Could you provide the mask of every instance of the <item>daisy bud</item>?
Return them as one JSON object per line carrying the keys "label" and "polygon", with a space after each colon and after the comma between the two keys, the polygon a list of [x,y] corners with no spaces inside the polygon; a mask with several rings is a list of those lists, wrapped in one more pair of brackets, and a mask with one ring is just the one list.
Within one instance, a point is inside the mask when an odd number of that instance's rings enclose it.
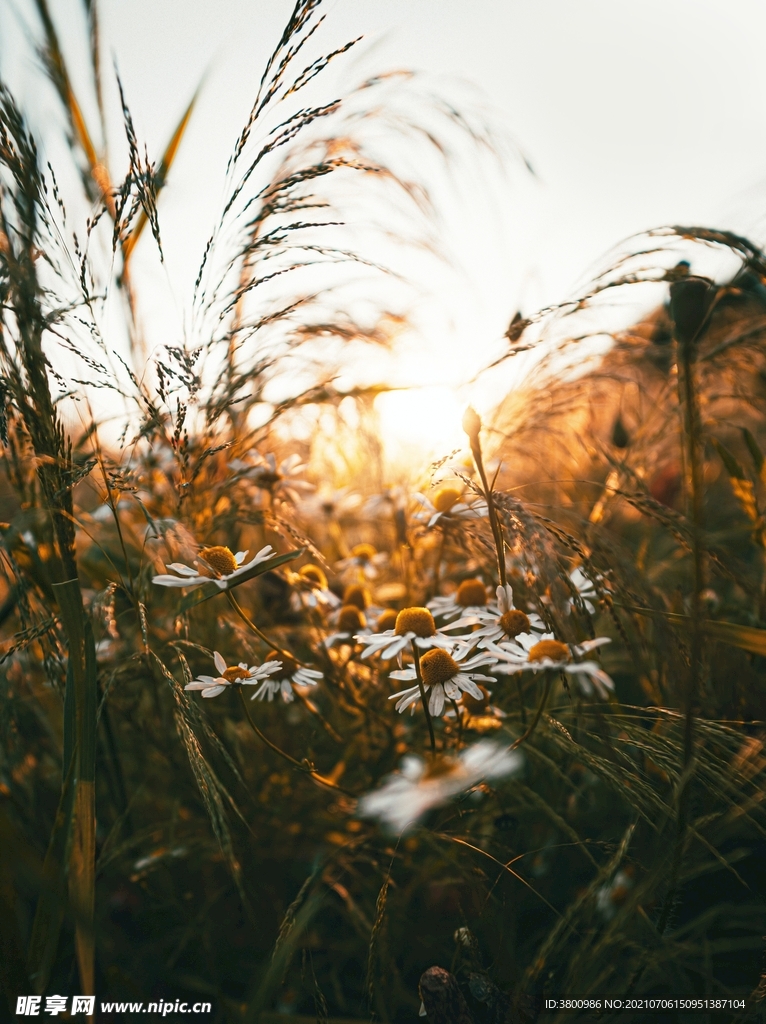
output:
{"label": "daisy bud", "polygon": [[462,421],[462,427],[464,431],[469,437],[472,447],[478,444],[481,427],[481,419],[473,407],[469,406],[465,412]]}

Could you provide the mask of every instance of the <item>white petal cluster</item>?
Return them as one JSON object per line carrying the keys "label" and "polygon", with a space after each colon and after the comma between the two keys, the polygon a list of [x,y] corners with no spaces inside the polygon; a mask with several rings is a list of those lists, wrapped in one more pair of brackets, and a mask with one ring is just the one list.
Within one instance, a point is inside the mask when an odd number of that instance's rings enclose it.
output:
{"label": "white petal cluster", "polygon": [[[241,663],[237,666],[227,667],[224,657],[216,650],[213,657],[216,669],[220,673],[217,677],[201,675],[184,687],[185,691],[202,691],[202,698],[212,698],[222,693],[229,687],[240,685],[255,685],[263,681],[270,675],[282,669],[281,662],[277,661],[267,662],[259,666],[248,667],[245,663]],[[234,680],[226,678],[225,673],[230,672],[232,668],[237,668],[241,670],[242,676]]]}
{"label": "white petal cluster", "polygon": [[[481,700],[485,697],[476,682],[494,683],[496,678],[475,671],[480,667],[495,666],[497,659],[486,652],[465,660],[470,648],[463,648],[451,653],[451,657],[459,664],[460,670],[449,679],[431,686],[424,684],[424,689],[428,697],[428,708],[431,715],[437,717],[444,711],[448,700],[459,700],[464,692],[469,694],[477,700]],[[390,696],[388,700],[397,700],[395,707],[398,712],[402,713],[409,707],[414,714],[416,702],[420,699],[420,687],[417,684]],[[389,677],[401,681],[414,681],[417,677],[414,665],[405,669],[391,672]]]}
{"label": "white petal cluster", "polygon": [[430,809],[444,804],[451,798],[472,788],[485,779],[495,779],[519,772],[523,765],[523,755],[491,740],[483,740],[462,751],[456,759],[443,759],[435,765],[427,765],[420,757],[410,756],[403,759],[400,771],[389,775],[380,788],[362,797],[359,802],[358,811],[361,817],[377,818],[392,833],[401,834],[413,826]]}
{"label": "white petal cluster", "polygon": [[[467,633],[455,634],[455,638],[472,646],[484,648],[507,637],[500,620],[504,614],[515,609],[513,601],[513,591],[510,583],[496,588],[497,601],[482,608],[467,608],[461,618],[444,626],[444,630],[468,629]],[[545,630],[545,624],[536,612],[525,612],[532,632],[542,634]]]}
{"label": "white petal cluster", "polygon": [[265,545],[250,561],[245,562],[248,551],[237,552],[234,557],[237,567],[232,573],[215,576],[200,574],[199,561],[195,560],[196,569],[182,563],[171,563],[165,567],[172,570],[175,574],[163,574],[153,577],[152,583],[168,587],[195,587],[212,582],[221,590],[227,589],[229,583],[257,565],[273,557],[275,552],[271,545]]}
{"label": "white petal cluster", "polygon": [[[305,667],[299,666],[292,673],[284,675],[280,678],[272,678],[264,679],[260,687],[252,696],[252,700],[262,700],[266,699],[270,702],[277,696],[281,697],[284,702],[289,703],[294,700],[293,684],[301,686],[315,686],[319,680],[323,678],[323,673],[319,671]],[[280,670],[283,664],[277,661],[265,663],[268,664],[276,664]]]}
{"label": "white petal cluster", "polygon": [[556,640],[553,633],[546,633],[541,636],[521,633],[514,640],[498,644],[488,644],[486,648],[500,660],[494,671],[510,674],[521,671],[529,671],[538,672],[548,670],[560,671],[573,677],[587,696],[593,695],[594,688],[602,699],[607,700],[610,692],[614,690],[614,684],[611,678],[596,662],[574,660],[612,641],[607,637],[600,637],[577,644],[563,645],[569,652],[567,657],[559,659],[548,657],[530,659],[530,654],[539,642]]}

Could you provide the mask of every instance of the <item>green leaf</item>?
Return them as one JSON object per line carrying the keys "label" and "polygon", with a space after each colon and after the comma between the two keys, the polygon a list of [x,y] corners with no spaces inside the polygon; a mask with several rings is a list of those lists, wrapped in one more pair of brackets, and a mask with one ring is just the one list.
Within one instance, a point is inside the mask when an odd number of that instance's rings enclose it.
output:
{"label": "green leaf", "polygon": [[179,610],[184,612],[228,590],[232,590],[236,587],[299,557],[305,552],[305,547],[276,557],[256,565],[239,576],[225,589],[220,588],[214,583],[205,584],[199,587],[182,599]]}

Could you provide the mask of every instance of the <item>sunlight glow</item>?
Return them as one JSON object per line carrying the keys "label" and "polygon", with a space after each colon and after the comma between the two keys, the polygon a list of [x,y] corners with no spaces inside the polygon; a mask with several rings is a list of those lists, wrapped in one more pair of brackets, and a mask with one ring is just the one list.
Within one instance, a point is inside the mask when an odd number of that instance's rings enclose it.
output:
{"label": "sunlight glow", "polygon": [[381,435],[388,462],[404,469],[420,466],[425,462],[439,458],[465,445],[466,439],[461,427],[462,414],[466,403],[459,398],[455,391],[445,386],[430,386],[421,388],[404,389],[382,393],[375,399],[375,410],[379,418]]}

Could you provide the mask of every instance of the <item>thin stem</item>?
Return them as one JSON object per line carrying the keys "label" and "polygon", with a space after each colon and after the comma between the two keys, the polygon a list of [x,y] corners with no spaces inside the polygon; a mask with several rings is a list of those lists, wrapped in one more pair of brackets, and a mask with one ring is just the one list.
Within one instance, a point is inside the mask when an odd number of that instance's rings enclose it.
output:
{"label": "thin stem", "polygon": [[251,630],[259,638],[276,652],[293,662],[299,663],[295,656],[284,650],[268,638],[250,619],[233,596],[229,590],[225,590],[227,599],[237,614]]}
{"label": "thin stem", "polygon": [[519,701],[521,720],[523,726],[527,726],[527,715],[524,703],[523,692],[521,682],[521,672],[515,673],[516,679],[516,683]]}
{"label": "thin stem", "polygon": [[237,689],[244,710],[249,723],[256,736],[272,750],[300,771],[310,775],[320,784],[328,788],[340,791],[350,796],[354,795],[320,774],[306,762],[301,763],[271,741],[255,724],[250,714],[241,685],[240,685]]}
{"label": "thin stem", "polygon": [[543,693],[534,718],[525,732],[512,744],[511,749],[515,749],[526,741],[532,734],[535,730],[541,718],[547,702],[551,687],[551,672],[546,670]]}
{"label": "thin stem", "polygon": [[421,699],[429,731],[431,750],[433,756],[436,752],[435,737],[431,715],[428,706],[425,689],[421,673],[419,652],[413,639],[411,642],[418,686],[420,691]]}
{"label": "thin stem", "polygon": [[487,502],[488,514],[495,544],[497,556],[500,583],[504,587],[507,581],[505,562],[504,543],[501,525],[498,518],[492,495],[492,490],[488,482],[484,466],[480,442],[477,435],[474,443],[473,438],[471,448],[475,463],[481,479],[485,498]]}
{"label": "thin stem", "polygon": [[685,434],[687,445],[690,489],[691,537],[694,566],[694,585],[691,610],[692,623],[690,653],[690,673],[686,696],[684,740],[684,768],[688,765],[693,753],[693,705],[698,692],[701,669],[703,634],[703,610],[701,597],[705,584],[704,551],[702,541],[703,515],[703,489],[700,453],[700,426],[698,402],[694,380],[694,366],[695,338],[683,344],[679,342],[681,370],[679,377],[679,396],[683,406]]}
{"label": "thin stem", "polygon": [[463,721],[460,707],[454,699],[449,698],[455,712],[458,726],[457,747],[457,751],[460,751],[462,747],[463,733]]}

